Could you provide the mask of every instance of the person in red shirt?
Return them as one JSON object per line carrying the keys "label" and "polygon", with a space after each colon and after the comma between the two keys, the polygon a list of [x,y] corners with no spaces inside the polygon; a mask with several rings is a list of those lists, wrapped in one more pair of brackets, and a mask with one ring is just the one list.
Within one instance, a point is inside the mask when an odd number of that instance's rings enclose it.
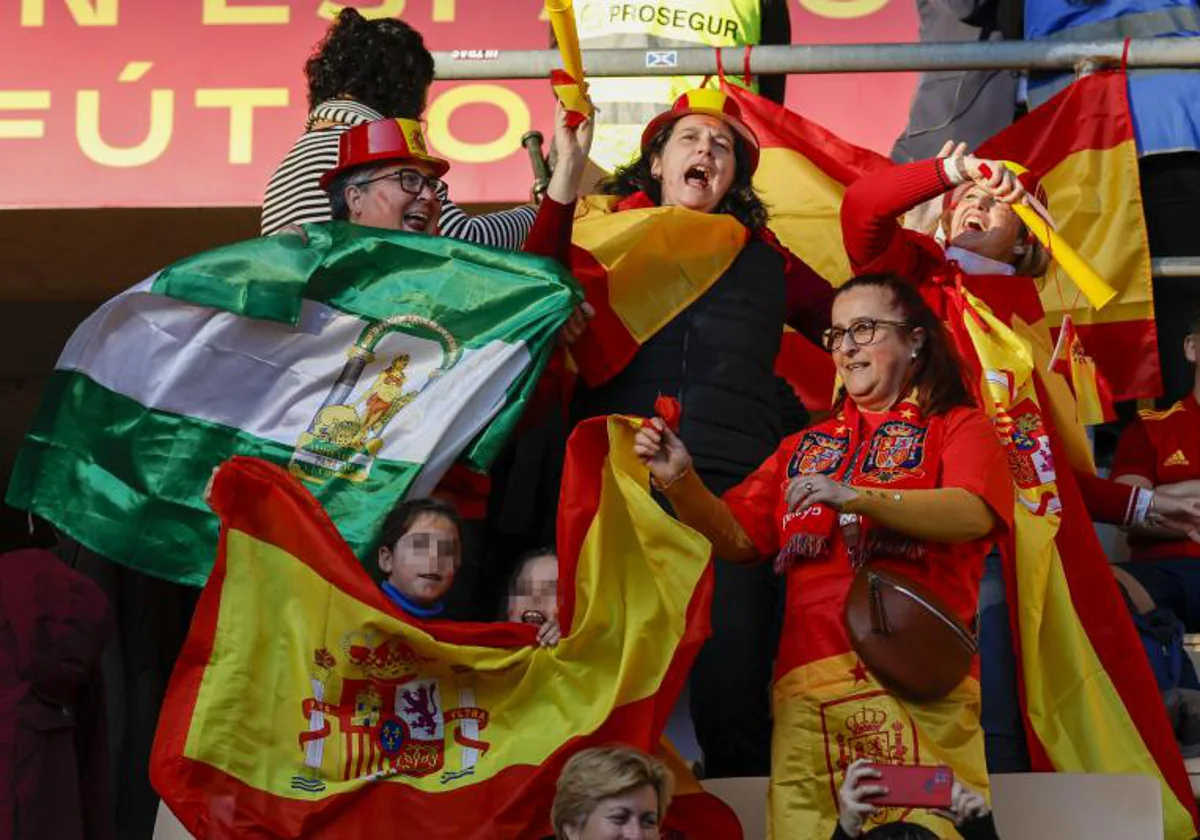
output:
{"label": "person in red shirt", "polygon": [[[1090,574],[1107,573],[1107,559],[1089,524],[1094,520],[1129,527],[1141,524],[1148,511],[1148,492],[1096,476],[1086,432],[1078,420],[1073,394],[1062,376],[1048,368],[1053,346],[1036,279],[1047,270],[1049,255],[1014,212],[1012,205],[1033,194],[1043,207],[1050,207],[1050,197],[1030,172],[1018,177],[1001,162],[964,154],[964,147],[947,144],[945,156],[898,166],[862,177],[847,188],[841,210],[844,244],[854,272],[893,272],[913,282],[947,325],[974,379],[979,382],[980,362],[967,325],[971,316],[963,291],[975,296],[1030,349],[1046,434],[1058,461],[1055,471],[1057,485],[1077,484],[1084,503],[1079,505],[1073,492],[1062,493],[1062,520],[1087,541],[1073,545],[1069,562],[1080,564]],[[988,558],[981,597],[980,634],[984,691],[983,721],[988,734],[989,766],[994,772],[1021,772],[1030,767],[1018,697],[1015,650],[1001,552]],[[924,233],[902,228],[896,220],[914,208],[942,197],[940,225],[945,244]],[[1160,493],[1156,508],[1165,521],[1196,527],[1200,522],[1186,500]]]}
{"label": "person in red shirt", "polygon": [[1122,567],[1141,583],[1157,604],[1173,610],[1191,633],[1200,630],[1200,527],[1180,527],[1164,521],[1156,509],[1164,499],[1181,497],[1200,513],[1200,346],[1200,307],[1191,319],[1191,330],[1184,342],[1184,355],[1195,371],[1193,391],[1165,411],[1141,411],[1138,418],[1125,430],[1119,442],[1112,474],[1116,481],[1150,492],[1144,525],[1130,529],[1129,543],[1133,562]]}
{"label": "person in red shirt", "polygon": [[[1011,527],[1015,497],[1005,453],[987,416],[975,406],[944,327],[910,283],[893,275],[858,276],[837,291],[825,340],[844,385],[830,418],[783,440],[777,451],[746,479],[717,498],[694,468],[688,446],[658,417],[640,428],[633,447],[680,519],[711,540],[715,556],[746,564],[776,555],[776,570],[787,576],[784,630],[775,668],[769,811],[774,837],[829,837],[838,818],[837,790],[853,759],[865,753],[887,763],[947,764],[966,785],[987,787],[977,665],[948,695],[935,700],[907,700],[881,682],[853,650],[842,613],[855,576],[864,566],[899,576],[937,596],[965,627],[975,618],[984,559],[991,544]],[[932,816],[893,809],[879,819],[938,824]]]}

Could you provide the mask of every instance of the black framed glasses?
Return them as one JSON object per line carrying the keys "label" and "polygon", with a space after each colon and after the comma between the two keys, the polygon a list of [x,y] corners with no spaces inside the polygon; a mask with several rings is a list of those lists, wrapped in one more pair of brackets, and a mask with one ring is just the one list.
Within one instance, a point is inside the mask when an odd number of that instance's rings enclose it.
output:
{"label": "black framed glasses", "polygon": [[848,334],[852,344],[856,346],[865,346],[877,342],[877,328],[882,325],[906,329],[910,328],[908,322],[883,319],[860,319],[851,323],[848,328],[831,327],[822,332],[822,341],[825,348],[831,352],[841,347],[845,338]]}
{"label": "black framed glasses", "polygon": [[439,194],[446,183],[439,178],[426,175],[415,169],[403,168],[396,171],[357,182],[359,186],[390,179],[396,179],[404,192],[415,196],[420,195],[427,185],[435,194]]}

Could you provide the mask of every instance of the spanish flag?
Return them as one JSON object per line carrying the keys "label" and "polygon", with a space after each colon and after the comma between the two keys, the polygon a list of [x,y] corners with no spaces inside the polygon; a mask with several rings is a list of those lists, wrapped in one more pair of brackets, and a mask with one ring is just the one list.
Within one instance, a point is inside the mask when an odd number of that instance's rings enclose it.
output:
{"label": "spanish flag", "polygon": [[[1070,313],[1082,345],[1090,352],[1116,399],[1151,397],[1161,392],[1153,314],[1149,248],[1142,211],[1136,153],[1123,73],[1101,72],[1083,78],[981,146],[977,155],[1019,162],[1038,177],[1047,190],[1058,231],[1119,295],[1101,311],[1092,310],[1069,277],[1053,264],[1041,294],[1047,322],[1034,328],[1056,333],[1063,316]],[[782,243],[837,286],[849,278],[851,270],[842,246],[839,213],[844,189],[854,180],[892,165],[887,158],[844,141],[819,125],[735,85],[725,84],[722,89],[738,101],[744,120],[762,140],[762,154],[754,185],[771,210],[771,227]]]}
{"label": "spanish flag", "polygon": [[1095,425],[1116,420],[1111,391],[1104,376],[1100,373],[1093,357],[1088,354],[1080,339],[1072,318],[1069,314],[1064,316],[1053,355],[1052,369],[1059,374],[1071,385],[1080,421],[1085,425]]}
{"label": "spanish flag", "polygon": [[[622,200],[611,196],[589,196],[581,200],[574,225],[570,262],[572,271],[596,311],[587,331],[571,348],[572,360],[583,380],[593,387],[618,374],[647,340],[705,293],[730,267],[748,241],[751,233],[731,215],[702,213],[679,207],[658,207],[636,198]],[[833,367],[828,355],[786,325],[774,368],[809,410],[827,410],[832,400]]]}
{"label": "spanish flag", "polygon": [[669,517],[648,494],[646,472],[631,450],[638,420],[599,417],[578,427],[569,444],[559,522],[561,617],[567,635],[555,650],[534,648],[534,628],[525,625],[424,622],[399,613],[371,580],[315,499],[280,467],[238,457],[218,469],[210,499],[222,522],[218,557],[169,688],[152,755],[151,781],[173,813],[197,837],[354,837],[391,831],[407,836],[478,838],[547,836],[555,782],[565,760],[578,749],[616,741],[653,751],[695,654],[707,635],[711,586],[710,545],[699,535]]}
{"label": "spanish flag", "polygon": [[836,287],[851,277],[849,261],[842,244],[840,208],[845,189],[861,176],[890,167],[891,163],[886,157],[851,144],[814,122],[758,95],[723,79],[721,88],[738,102],[744,120],[759,138],[761,146],[760,162],[753,181],[754,188],[771,211],[769,225],[782,244]]}
{"label": "spanish flag", "polygon": [[983,144],[977,152],[978,156],[1017,161],[1039,178],[1050,199],[1050,211],[1062,238],[1071,243],[1119,295],[1101,310],[1091,308],[1073,280],[1053,261],[1041,293],[1042,303],[1055,333],[1064,316],[1070,315],[1079,339],[1111,387],[1115,400],[1157,397],[1162,390],[1153,307],[1150,253],[1143,212],[1133,126],[1128,103],[1126,74],[1116,70],[1087,75]]}
{"label": "spanish flag", "polygon": [[589,196],[581,200],[575,219],[570,258],[572,273],[584,288],[585,296],[597,311],[587,330],[570,351],[584,381],[595,387],[623,370],[641,345],[709,289],[732,264],[750,237],[746,228],[731,215],[702,213],[679,207],[657,207],[647,200],[638,206],[611,196]]}
{"label": "spanish flag", "polygon": [[1018,493],[1013,530],[1001,547],[1006,557],[1006,584],[1009,603],[1014,610],[1021,690],[1034,769],[1068,772],[1128,773],[1153,777],[1162,788],[1165,835],[1169,840],[1188,840],[1196,836],[1196,805],[1163,705],[1140,643],[1128,622],[1114,621],[1126,609],[1086,513],[1051,413],[1045,410],[1048,395],[1028,342],[969,292],[963,293],[974,317],[963,318],[982,376],[983,407],[992,418],[1006,450]]}

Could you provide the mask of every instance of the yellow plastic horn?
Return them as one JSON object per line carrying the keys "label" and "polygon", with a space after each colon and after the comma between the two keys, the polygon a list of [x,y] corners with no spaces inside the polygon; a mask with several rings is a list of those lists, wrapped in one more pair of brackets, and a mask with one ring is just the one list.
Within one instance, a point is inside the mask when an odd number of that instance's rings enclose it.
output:
{"label": "yellow plastic horn", "polygon": [[545,7],[562,57],[564,70],[578,83],[583,84],[583,65],[572,0],[545,0]]}
{"label": "yellow plastic horn", "polygon": [[[1095,309],[1100,310],[1117,296],[1117,291],[1107,283],[1075,249],[1052,227],[1048,213],[1035,196],[1027,195],[1025,202],[1013,205],[1014,211],[1034,236],[1047,250],[1060,267],[1082,292]],[[1027,168],[1010,161],[998,161],[1018,176],[1027,172]]]}

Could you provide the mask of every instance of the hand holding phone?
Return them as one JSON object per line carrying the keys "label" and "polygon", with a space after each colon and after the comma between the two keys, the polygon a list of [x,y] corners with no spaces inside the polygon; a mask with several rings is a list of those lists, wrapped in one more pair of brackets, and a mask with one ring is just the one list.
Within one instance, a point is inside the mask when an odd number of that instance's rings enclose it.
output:
{"label": "hand holding phone", "polygon": [[899,765],[869,764],[870,769],[877,773],[870,784],[885,788],[888,792],[870,797],[869,801],[874,805],[913,808],[950,809],[954,784],[953,772],[949,767],[928,765]]}

